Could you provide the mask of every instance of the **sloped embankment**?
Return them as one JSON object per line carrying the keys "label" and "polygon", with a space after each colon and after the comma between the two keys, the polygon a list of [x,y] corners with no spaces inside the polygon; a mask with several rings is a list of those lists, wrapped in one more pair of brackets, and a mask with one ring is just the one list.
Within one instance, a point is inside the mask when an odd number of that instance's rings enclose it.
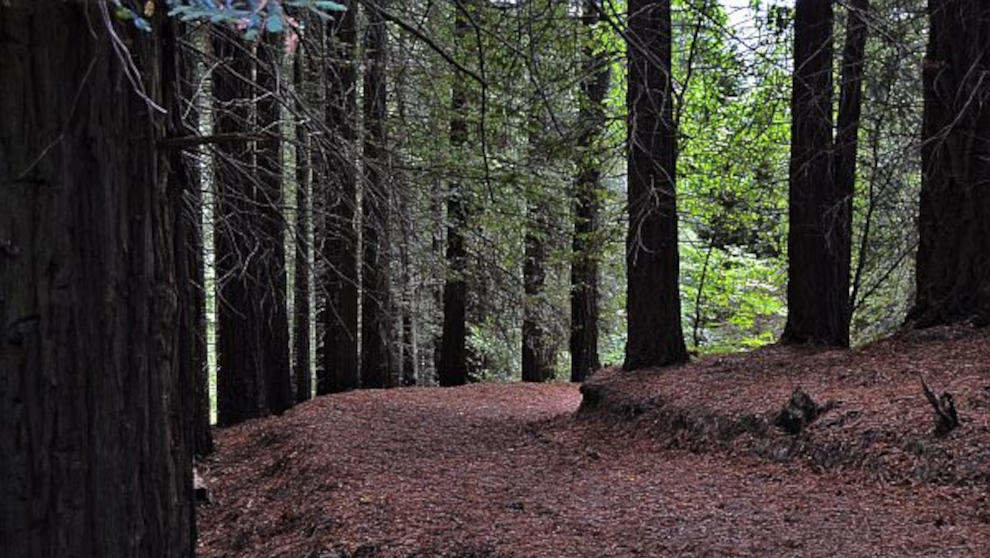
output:
{"label": "sloped embankment", "polygon": [[[614,368],[600,371],[580,388],[583,396],[579,417],[601,419],[630,437],[649,437],[663,447],[701,452],[714,451],[758,457],[780,462],[802,462],[817,470],[860,469],[889,482],[990,483],[990,330],[959,326],[912,331],[850,351],[771,346],[753,352],[705,358],[687,365],[657,370],[626,372]],[[779,414],[798,388],[817,403],[818,416],[794,435],[777,424]],[[950,392],[963,423],[946,435],[936,435],[934,412],[923,391],[921,377],[938,393]]]}

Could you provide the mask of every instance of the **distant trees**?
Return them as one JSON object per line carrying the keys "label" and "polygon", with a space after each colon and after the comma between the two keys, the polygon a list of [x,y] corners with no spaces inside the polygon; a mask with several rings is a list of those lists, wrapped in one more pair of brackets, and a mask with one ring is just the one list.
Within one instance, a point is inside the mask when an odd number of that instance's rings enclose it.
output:
{"label": "distant trees", "polygon": [[918,223],[920,235],[917,259],[915,305],[908,316],[923,326],[973,319],[983,325],[990,323],[990,164],[990,80],[987,75],[990,70],[990,4],[977,0],[928,0],[929,42],[924,64],[924,105],[921,202]]}
{"label": "distant trees", "polygon": [[628,66],[627,103],[628,111],[628,200],[629,222],[626,244],[627,281],[627,318],[628,336],[623,367],[628,370],[668,365],[686,361],[688,357],[683,338],[679,286],[679,263],[675,185],[676,133],[674,124],[671,67],[671,10],[669,0],[630,0],[628,4],[627,46]]}

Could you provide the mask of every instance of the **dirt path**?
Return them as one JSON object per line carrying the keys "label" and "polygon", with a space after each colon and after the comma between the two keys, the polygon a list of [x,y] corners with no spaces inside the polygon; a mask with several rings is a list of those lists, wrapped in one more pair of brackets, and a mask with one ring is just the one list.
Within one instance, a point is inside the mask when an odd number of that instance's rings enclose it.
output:
{"label": "dirt path", "polygon": [[665,451],[640,441],[612,437],[607,426],[571,417],[581,398],[573,385],[479,385],[453,389],[425,388],[359,392],[320,398],[276,419],[257,421],[217,433],[220,450],[204,475],[213,482],[215,504],[200,507],[201,556],[313,558],[447,556],[455,557],[654,556],[930,556],[990,557],[990,507],[985,487],[890,486],[850,474],[815,475],[802,465],[778,465],[756,460]]}

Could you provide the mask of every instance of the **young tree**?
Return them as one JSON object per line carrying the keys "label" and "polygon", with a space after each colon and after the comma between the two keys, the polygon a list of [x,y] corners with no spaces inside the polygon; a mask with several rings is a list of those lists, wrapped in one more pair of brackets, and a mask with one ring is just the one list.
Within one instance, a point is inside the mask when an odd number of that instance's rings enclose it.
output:
{"label": "young tree", "polygon": [[[838,185],[833,164],[832,98],[833,18],[832,2],[823,0],[798,0],[795,7],[794,70],[793,76],[791,153],[789,177],[788,286],[787,291],[788,315],[781,341],[785,343],[808,343],[848,347],[850,314],[849,302],[850,198]],[[846,171],[853,162],[846,161],[842,170]],[[855,99],[847,94],[847,103]],[[844,134],[851,132],[848,124]]]}
{"label": "young tree", "polygon": [[[443,291],[443,319],[440,352],[437,364],[437,375],[440,386],[455,386],[467,383],[466,313],[467,293],[465,278],[467,255],[464,233],[467,226],[467,193],[465,185],[453,179],[448,185],[446,206],[447,214],[446,262],[447,268]],[[463,149],[468,140],[468,129],[466,117],[468,106],[468,91],[462,79],[455,79],[452,89],[451,107],[452,111],[449,131],[450,149],[456,153]],[[454,31],[455,40],[461,45],[465,44],[470,28],[465,4],[459,2],[455,6]]]}
{"label": "young tree", "polygon": [[920,237],[917,257],[915,306],[909,315],[920,327],[972,319],[981,324],[990,323],[990,178],[990,78],[990,49],[986,40],[990,33],[990,4],[979,0],[928,0],[928,14],[930,19],[929,42],[924,65],[924,109],[922,163],[923,170],[919,224]]}
{"label": "young tree", "polygon": [[327,26],[327,46],[329,57],[326,67],[326,119],[329,128],[335,131],[338,139],[323,166],[327,176],[323,194],[326,205],[326,213],[322,242],[325,267],[323,278],[327,298],[320,317],[323,335],[316,387],[317,394],[335,393],[359,388],[358,349],[358,271],[357,264],[358,236],[355,221],[357,202],[357,176],[354,151],[357,140],[357,110],[356,18],[359,4],[351,2],[346,10]]}
{"label": "young tree", "polygon": [[572,242],[571,281],[571,314],[569,347],[571,355],[571,381],[581,382],[600,367],[598,351],[598,264],[600,256],[600,247],[597,241],[600,201],[602,190],[601,180],[603,159],[601,141],[606,125],[606,110],[604,103],[610,85],[610,66],[607,52],[597,41],[596,30],[602,18],[601,0],[584,0],[582,22],[585,27],[579,118],[580,131],[574,206],[574,226]]}
{"label": "young tree", "polygon": [[627,370],[661,366],[685,362],[688,358],[682,332],[679,290],[679,261],[675,188],[676,132],[673,119],[671,67],[671,13],[669,0],[629,0],[628,7],[627,46],[628,50],[628,198],[629,226],[626,245],[628,337],[623,368]]}
{"label": "young tree", "polygon": [[143,81],[113,48],[108,26],[115,25],[103,3],[43,0],[11,0],[0,3],[0,211],[0,397],[0,544],[3,555],[21,558],[72,556],[186,558],[194,552],[191,464],[192,445],[186,434],[193,400],[180,376],[179,290],[175,261],[185,257],[185,237],[175,235],[178,217],[169,194],[182,187],[163,183],[157,145],[166,127],[155,103],[161,104],[161,38],[120,27],[135,62],[152,77]]}
{"label": "young tree", "polygon": [[389,218],[392,196],[389,182],[386,125],[386,85],[387,29],[383,11],[387,7],[386,0],[380,0],[368,5],[368,22],[365,34],[365,69],[363,89],[363,102],[365,133],[363,147],[366,180],[363,195],[363,257],[361,351],[361,388],[384,388],[395,375],[396,359],[393,355],[394,341],[390,288],[389,251]]}

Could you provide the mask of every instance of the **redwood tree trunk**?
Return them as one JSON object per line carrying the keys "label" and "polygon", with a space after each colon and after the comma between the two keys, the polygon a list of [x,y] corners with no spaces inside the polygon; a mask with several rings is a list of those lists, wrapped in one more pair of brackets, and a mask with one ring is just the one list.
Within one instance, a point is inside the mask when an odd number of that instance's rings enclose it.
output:
{"label": "redwood tree trunk", "polygon": [[[293,363],[296,402],[308,401],[312,396],[312,373],[310,363],[310,236],[311,214],[309,204],[311,185],[311,170],[309,138],[303,123],[296,123],[295,165],[296,189],[295,195],[296,215],[294,236],[295,240],[293,328]],[[301,50],[296,53],[294,60],[294,82],[296,86],[298,108],[301,114],[307,75],[305,52]]]}
{"label": "redwood tree trunk", "polygon": [[990,76],[990,48],[990,4],[980,0],[930,1],[928,7],[930,22],[929,44],[924,66],[924,111],[922,160],[923,168],[916,278],[916,301],[910,316],[920,327],[971,319],[982,326],[990,322]]}
{"label": "redwood tree trunk", "polygon": [[389,276],[389,216],[391,200],[391,189],[387,178],[386,111],[386,66],[387,30],[382,10],[386,9],[385,0],[379,0],[377,4],[368,6],[368,23],[365,39],[366,68],[363,91],[365,134],[363,149],[366,175],[366,186],[363,197],[363,257],[361,355],[361,388],[384,388],[392,377],[399,377],[395,372],[396,360],[393,356],[393,331]]}
{"label": "redwood tree trunk", "polygon": [[327,65],[326,90],[327,101],[326,116],[329,127],[337,132],[338,141],[335,151],[325,163],[326,180],[324,197],[327,208],[322,241],[325,266],[323,280],[327,297],[320,318],[323,336],[320,359],[317,369],[317,394],[335,393],[355,389],[359,386],[358,349],[358,273],[357,264],[358,237],[355,223],[357,180],[354,152],[357,139],[355,119],[357,114],[357,72],[355,60],[357,3],[351,2],[346,11],[338,13],[336,20],[328,24],[327,40],[330,59]]}
{"label": "redwood tree trunk", "polygon": [[579,153],[574,210],[574,229],[572,242],[571,289],[570,295],[571,315],[569,347],[571,356],[571,382],[581,382],[600,367],[598,348],[598,272],[600,249],[598,241],[600,197],[603,191],[601,183],[601,167],[604,157],[601,142],[606,126],[606,112],[604,104],[610,81],[610,70],[608,52],[596,44],[594,34],[601,19],[601,0],[586,0],[584,4],[583,23],[586,29],[585,35],[583,79],[581,83]]}
{"label": "redwood tree trunk", "polygon": [[628,4],[628,79],[627,106],[629,111],[628,132],[628,195],[629,227],[627,239],[627,305],[628,337],[623,368],[627,370],[663,366],[688,360],[681,324],[679,289],[679,261],[675,188],[676,132],[673,119],[671,69],[671,16],[669,0],[630,0]]}
{"label": "redwood tree trunk", "polygon": [[789,200],[788,258],[788,315],[782,339],[783,343],[808,343],[832,346],[849,346],[850,199],[838,184],[833,168],[832,105],[833,12],[831,0],[798,0],[795,9],[795,36]]}
{"label": "redwood tree trunk", "polygon": [[257,143],[258,219],[261,227],[259,239],[264,250],[258,263],[260,286],[261,333],[268,406],[271,412],[280,414],[294,404],[290,353],[285,242],[285,218],[282,210],[284,203],[280,105],[277,99],[282,93],[281,59],[282,45],[280,36],[270,36],[258,45],[257,56],[259,62],[257,76],[260,97],[257,103],[258,127],[264,136]]}
{"label": "redwood tree trunk", "polygon": [[[205,268],[202,223],[202,181],[196,160],[179,149],[165,151],[162,179],[167,181],[170,206],[175,217],[175,252],[176,276],[181,339],[178,344],[180,376],[184,383],[183,392],[192,395],[183,399],[191,402],[187,438],[192,441],[195,455],[203,456],[213,452],[206,337]],[[162,25],[162,76],[163,98],[167,101],[168,116],[166,134],[171,137],[192,136],[199,132],[186,122],[197,122],[198,114],[185,103],[194,96],[195,67],[190,54],[180,42],[180,34],[186,27],[180,23],[171,21]]]}
{"label": "redwood tree trunk", "polygon": [[[244,142],[218,144],[214,164],[216,170],[215,247],[215,263],[217,272],[218,362],[217,382],[218,424],[226,426],[268,414],[267,387],[260,301],[265,294],[258,262],[265,250],[262,226],[258,221],[258,188],[252,174],[243,170],[243,165],[252,160],[250,145]],[[221,33],[214,43],[214,52],[221,62],[213,73],[213,91],[215,99],[214,132],[218,134],[247,133],[252,117],[250,77],[253,69],[252,55],[233,33]]]}
{"label": "redwood tree trunk", "polygon": [[[869,0],[850,0],[847,6],[846,37],[843,53],[837,132],[835,138],[834,176],[836,181],[837,195],[842,197],[840,220],[836,225],[843,227],[835,239],[840,243],[835,247],[839,252],[839,262],[845,269],[839,272],[846,278],[845,289],[849,290],[851,267],[852,215],[856,176],[859,126],[860,122],[866,44],[868,27],[866,18],[870,9]],[[847,299],[847,328],[852,316],[852,294]]]}
{"label": "redwood tree trunk", "polygon": [[[0,521],[0,554],[21,558],[62,556],[139,557],[192,557],[194,540],[191,474],[191,441],[185,437],[188,399],[180,391],[178,312],[175,260],[183,244],[175,242],[176,215],[160,176],[155,146],[164,126],[132,89],[93,3],[14,0],[0,3],[0,275]],[[145,77],[148,97],[161,100],[159,36],[141,34],[119,27]]]}
{"label": "redwood tree trunk", "polygon": [[[467,292],[465,278],[467,255],[464,232],[467,226],[465,185],[453,180],[448,186],[446,203],[447,215],[446,263],[447,267],[443,291],[443,320],[437,368],[438,383],[442,386],[464,385],[467,381],[466,314]],[[452,115],[450,123],[449,137],[452,152],[459,153],[467,142],[468,132],[466,117],[468,92],[462,79],[454,79],[452,90]],[[468,35],[469,23],[464,12],[465,6],[460,3],[455,9],[454,35],[456,40],[463,44]]]}

